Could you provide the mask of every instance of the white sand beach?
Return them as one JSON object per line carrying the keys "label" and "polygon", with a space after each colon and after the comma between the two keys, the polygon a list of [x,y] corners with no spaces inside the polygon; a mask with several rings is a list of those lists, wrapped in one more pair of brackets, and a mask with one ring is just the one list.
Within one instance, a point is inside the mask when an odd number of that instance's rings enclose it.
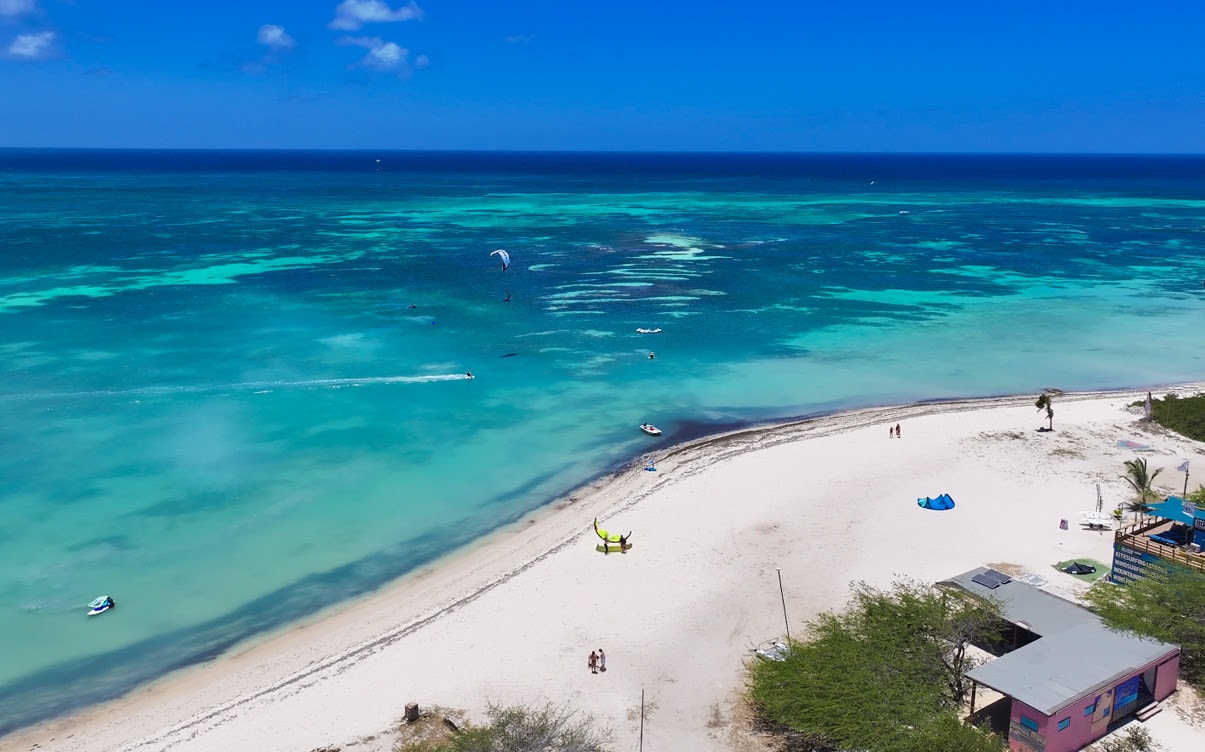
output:
{"label": "white sand beach", "polygon": [[[1165,469],[1155,483],[1165,492],[1180,492],[1184,477],[1174,470],[1185,458],[1205,469],[1205,447],[1142,421],[1142,409],[1127,407],[1146,391],[1056,395],[1054,432],[1038,432],[1047,420],[1033,408],[1034,396],[870,409],[714,438],[657,454],[657,472],[645,472],[643,461],[568,496],[541,513],[372,596],[204,666],[172,676],[117,701],[1,739],[0,747],[16,750],[274,750],[303,752],[329,746],[350,750],[384,750],[407,701],[455,709],[479,720],[486,704],[552,700],[590,713],[613,730],[615,750],[636,749],[642,689],[646,694],[645,745],[656,750],[757,749],[739,728],[742,665],[754,646],[785,631],[776,567],[781,573],[791,633],[820,611],[842,608],[852,580],[884,586],[899,575],[930,583],[983,564],[1003,567],[1072,598],[1085,584],[1051,566],[1067,559],[1111,560],[1113,533],[1082,529],[1079,512],[1095,510],[1098,483],[1108,511],[1130,497],[1122,462],[1140,455],[1115,445],[1122,438],[1149,444],[1150,467]],[[1149,726],[1169,751],[1198,748],[1202,730],[1173,712],[1163,712]],[[590,521],[596,517],[610,531],[633,531],[629,553],[599,554]],[[957,508],[939,512],[919,508],[915,499],[944,493],[952,495]],[[606,674],[590,674],[586,656],[601,646],[609,656]],[[901,438],[885,435],[898,421]]]}

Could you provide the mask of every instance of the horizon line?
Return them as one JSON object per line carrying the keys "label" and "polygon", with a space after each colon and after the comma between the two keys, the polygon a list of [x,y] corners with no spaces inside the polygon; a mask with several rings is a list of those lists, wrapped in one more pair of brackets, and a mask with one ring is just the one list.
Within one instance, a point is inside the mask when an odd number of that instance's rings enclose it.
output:
{"label": "horizon line", "polygon": [[1123,152],[1090,151],[1076,152],[1054,151],[947,151],[799,150],[716,150],[694,149],[516,149],[448,148],[296,147],[253,147],[135,146],[0,146],[0,152],[63,151],[86,152],[168,152],[327,153],[440,154],[482,154],[649,155],[818,156],[957,156],[1044,157],[1205,157],[1205,152]]}

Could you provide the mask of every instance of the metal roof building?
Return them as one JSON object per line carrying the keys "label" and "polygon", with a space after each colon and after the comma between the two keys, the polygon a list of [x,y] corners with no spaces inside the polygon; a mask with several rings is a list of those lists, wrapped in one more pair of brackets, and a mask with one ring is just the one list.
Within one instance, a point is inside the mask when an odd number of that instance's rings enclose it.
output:
{"label": "metal roof building", "polygon": [[1011,749],[1026,752],[1072,752],[1107,734],[1109,727],[1150,702],[1162,700],[1175,690],[1179,659],[1178,646],[1114,631],[1086,608],[982,566],[938,584],[995,602],[1021,639],[1015,639],[1011,651],[968,672],[971,681],[1003,693],[1012,703],[1008,733]]}

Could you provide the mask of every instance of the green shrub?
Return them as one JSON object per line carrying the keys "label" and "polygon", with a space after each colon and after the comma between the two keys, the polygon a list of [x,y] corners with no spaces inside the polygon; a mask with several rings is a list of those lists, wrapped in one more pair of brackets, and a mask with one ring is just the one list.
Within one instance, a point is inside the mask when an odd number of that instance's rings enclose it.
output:
{"label": "green shrub", "polygon": [[595,728],[592,718],[580,715],[567,708],[546,704],[541,706],[490,706],[487,711],[489,722],[483,726],[469,726],[445,739],[433,741],[409,743],[399,748],[399,752],[609,752],[610,732]]}
{"label": "green shrub", "polygon": [[[1190,397],[1179,397],[1172,392],[1161,398],[1152,399],[1152,420],[1163,427],[1197,441],[1205,441],[1205,393],[1199,393]],[[1132,403],[1133,406],[1144,406],[1144,400]]]}
{"label": "green shrub", "polygon": [[1099,746],[1103,752],[1160,752],[1162,746],[1155,742],[1148,731],[1141,727],[1131,727],[1124,736],[1120,736],[1116,739],[1109,739],[1101,742]]}
{"label": "green shrub", "polygon": [[839,614],[823,614],[808,624],[808,640],[792,641],[783,660],[757,660],[749,666],[748,689],[750,700],[763,727],[777,735],[784,750],[812,750],[853,749],[869,752],[998,752],[1004,748],[999,738],[962,723],[958,716],[971,686],[965,674],[975,665],[967,646],[993,637],[998,629],[998,616],[992,607],[975,603],[936,588],[901,579],[888,590],[876,590],[863,583],[855,583],[850,604]]}

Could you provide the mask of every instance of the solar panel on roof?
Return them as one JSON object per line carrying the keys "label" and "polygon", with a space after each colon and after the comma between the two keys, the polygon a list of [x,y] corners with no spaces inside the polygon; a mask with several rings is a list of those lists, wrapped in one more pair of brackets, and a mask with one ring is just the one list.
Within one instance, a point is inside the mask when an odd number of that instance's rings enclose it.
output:
{"label": "solar panel on roof", "polygon": [[972,581],[989,589],[995,589],[1000,584],[997,580],[985,576],[985,573],[981,573],[973,576]]}
{"label": "solar panel on roof", "polygon": [[1011,577],[1008,575],[993,569],[986,569],[985,571],[977,574],[972,577],[972,581],[983,586],[988,589],[995,589],[1001,585],[1011,581]]}

